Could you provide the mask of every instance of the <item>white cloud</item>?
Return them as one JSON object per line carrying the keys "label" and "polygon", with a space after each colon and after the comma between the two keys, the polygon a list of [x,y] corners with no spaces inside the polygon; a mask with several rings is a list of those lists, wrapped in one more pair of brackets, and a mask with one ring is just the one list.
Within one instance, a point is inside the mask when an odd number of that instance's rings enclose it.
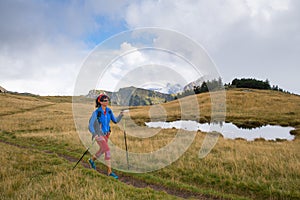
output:
{"label": "white cloud", "polygon": [[146,26],[167,28],[179,31],[193,38],[197,39],[197,41],[205,44],[209,43],[214,44],[218,42],[216,37],[221,35],[220,34],[233,24],[239,21],[239,19],[243,17],[247,11],[247,8],[234,0],[230,0],[225,3],[221,3],[218,1],[175,1],[142,1],[138,4],[132,4],[127,11],[126,21],[131,28]]}
{"label": "white cloud", "polygon": [[221,74],[226,82],[230,81],[235,77],[250,77],[271,80],[271,84],[277,84],[285,89],[295,92],[300,93],[300,88],[295,83],[299,82],[298,78],[300,58],[296,55],[300,52],[300,26],[299,22],[300,16],[299,12],[300,8],[299,1],[295,0],[248,0],[244,1],[236,0],[219,1],[215,0],[207,1],[202,0],[194,1],[164,0],[166,1],[142,1],[129,5],[125,18],[130,28],[143,27],[158,27],[172,29],[180,32],[194,39],[199,43],[203,45],[217,65]]}
{"label": "white cloud", "polygon": [[58,94],[72,95],[72,91],[79,68],[89,50],[85,40],[91,34],[101,31],[105,31],[102,22],[101,17],[105,17],[112,23],[116,20],[118,25],[118,14],[124,4],[121,0],[118,5],[104,1],[72,2],[58,1],[0,1],[0,81],[0,85],[11,91],[28,92],[53,95]]}
{"label": "white cloud", "polygon": [[130,28],[143,27],[159,27],[173,29],[181,32],[195,39],[202,44],[214,50],[218,48],[226,38],[224,38],[224,33],[231,32],[234,34],[234,29],[242,23],[245,25],[250,25],[249,30],[251,35],[253,31],[257,32],[253,34],[261,33],[261,29],[276,19],[278,15],[288,11],[291,6],[290,0],[248,0],[244,1],[236,0],[227,0],[222,3],[216,0],[206,1],[203,0],[187,2],[189,1],[164,0],[166,1],[142,1],[137,4],[131,4],[128,8],[126,18],[125,18]]}
{"label": "white cloud", "polygon": [[65,94],[71,95],[74,83],[81,63],[86,53],[78,51],[78,49],[85,49],[80,44],[76,44],[65,39],[59,42],[51,43],[44,41],[41,44],[33,46],[25,51],[10,48],[6,51],[1,48],[0,61],[0,69],[1,85],[12,91],[25,92],[29,92],[46,95]]}
{"label": "white cloud", "polygon": [[[169,83],[174,84],[178,83],[184,86],[188,83],[195,80],[204,75],[199,73],[188,61],[170,51],[166,51],[160,48],[139,48],[128,42],[121,43],[117,52],[116,50],[106,51],[106,55],[111,54],[115,56],[114,61],[104,69],[104,73],[100,75],[96,88],[99,89],[103,89],[111,91],[116,91],[121,87],[127,87],[131,86],[140,87],[155,87],[158,85],[165,86]],[[95,50],[92,54],[99,55],[95,60],[104,60],[100,55],[104,54],[99,52],[103,50],[100,48]],[[165,38],[161,38],[162,34],[158,34],[155,41],[160,43],[161,46]],[[207,59],[206,55],[198,55],[198,59],[206,60]],[[92,65],[86,65],[87,69],[92,70]],[[135,34],[133,34],[137,40],[141,39]],[[87,59],[95,59],[94,55]],[[188,56],[193,60],[193,55]],[[178,49],[182,51],[183,46]],[[169,35],[170,37],[174,37],[174,35]],[[162,40],[162,42],[158,41]]]}
{"label": "white cloud", "polygon": [[249,8],[251,17],[256,17],[261,15],[265,20],[270,20],[273,15],[278,11],[286,11],[289,9],[290,5],[290,0],[246,0],[247,5]]}
{"label": "white cloud", "polygon": [[[77,73],[84,57],[87,53],[90,36],[103,38],[120,25],[130,28],[147,27],[159,27],[178,31],[193,39],[204,47],[215,62],[226,82],[235,77],[252,77],[264,79],[269,78],[272,84],[277,84],[285,89],[300,93],[298,83],[300,42],[300,3],[296,0],[228,0],[224,1],[214,0],[185,1],[175,0],[151,1],[93,1],[73,1],[69,2],[61,1],[17,1],[0,1],[0,85],[8,89],[21,92],[26,91],[40,94],[48,89],[36,89],[32,85],[39,85],[48,86],[51,94],[62,93],[63,88],[72,88]],[[152,63],[155,55],[157,63],[161,59],[165,61],[160,64],[173,66],[176,59],[170,57],[135,51],[140,46],[125,40],[120,51],[134,51],[115,63],[116,67],[111,73],[116,75],[124,71],[125,65]],[[168,49],[183,48],[171,39],[164,39],[162,34],[155,42],[162,44]],[[193,53],[193,49],[184,53],[185,56]],[[25,84],[32,83],[34,78],[35,84]],[[192,77],[192,73],[186,75]],[[110,78],[117,78],[115,75]]]}

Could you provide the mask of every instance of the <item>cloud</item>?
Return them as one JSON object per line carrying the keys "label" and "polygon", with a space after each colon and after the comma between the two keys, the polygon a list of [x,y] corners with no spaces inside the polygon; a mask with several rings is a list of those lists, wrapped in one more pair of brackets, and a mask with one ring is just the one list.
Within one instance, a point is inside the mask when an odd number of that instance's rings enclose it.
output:
{"label": "cloud", "polygon": [[[83,58],[83,55],[76,51],[72,51],[71,47],[67,48],[67,46],[63,45],[64,49],[65,50],[57,49],[57,46],[47,45],[43,44],[37,49],[32,49],[20,58],[19,55],[1,55],[0,60],[1,85],[12,91],[27,92],[44,95],[67,94],[72,94],[72,89],[80,66],[79,65]],[[70,51],[65,53],[64,50]],[[35,84],[31,83],[35,82]]]}
{"label": "cloud", "polygon": [[197,39],[198,42],[205,43],[216,43],[215,37],[217,36],[244,15],[246,7],[235,3],[236,1],[231,0],[224,3],[219,3],[219,1],[176,1],[170,1],[142,1],[137,4],[133,4],[128,7],[126,18],[128,25],[133,28],[142,26],[159,27],[173,29],[184,33],[190,37]]}
{"label": "cloud", "polygon": [[[220,1],[213,0],[208,2],[203,0],[197,1],[175,1],[168,0],[164,1],[141,1],[136,4],[131,4],[128,8],[126,16],[126,21],[129,27],[133,28],[146,26],[147,27],[159,27],[173,29],[181,32],[208,46],[217,46],[227,38],[222,38],[224,33],[231,32],[242,23],[246,23],[252,33],[258,34],[262,32],[261,26],[267,25],[277,19],[279,15],[288,14],[292,8],[292,4],[290,0],[248,0],[244,1],[234,0],[227,0],[226,3],[220,3]],[[264,28],[272,29],[275,26],[269,26]]]}
{"label": "cloud", "polygon": [[75,80],[81,64],[85,56],[87,56],[90,50],[89,43],[86,41],[90,34],[97,34],[105,28],[102,21],[97,18],[103,16],[111,22],[118,21],[117,15],[124,3],[121,2],[116,6],[105,1],[87,1],[89,2],[67,1],[0,1],[0,74],[1,86],[5,87],[9,90],[21,92],[30,92],[40,94],[66,94],[71,95]]}
{"label": "cloud", "polygon": [[282,87],[293,92],[300,93],[299,82],[298,77],[300,60],[298,55],[300,46],[300,26],[299,21],[300,17],[299,10],[300,6],[298,0],[248,0],[244,1],[234,0],[228,0],[222,3],[216,0],[208,1],[175,1],[168,0],[164,1],[142,1],[129,5],[125,19],[130,28],[153,26],[175,30],[185,34],[203,45],[218,67],[221,75],[225,81],[229,82],[235,77],[251,77],[271,80],[271,84],[277,84]]}
{"label": "cloud", "polygon": [[[135,39],[130,38],[126,38],[133,43],[125,42],[121,43],[118,49],[106,50],[104,54],[101,46],[94,50],[92,54],[88,59],[92,64],[84,65],[88,72],[93,70],[102,68],[103,72],[100,76],[97,86],[94,85],[95,88],[99,88],[111,91],[116,91],[121,87],[127,87],[131,86],[140,87],[156,87],[157,85],[164,86],[168,84],[174,84],[178,83],[183,86],[203,76],[208,75],[205,73],[213,71],[213,66],[205,52],[204,52],[195,44],[188,39],[177,33],[172,32],[159,29],[144,29],[131,32],[131,36]],[[139,41],[144,39],[146,33],[152,35],[152,43],[148,43],[141,46]],[[107,56],[111,55],[113,62],[107,66],[103,66],[103,63],[106,63],[103,55]],[[114,40],[107,41],[115,44],[115,42],[121,40],[118,38],[114,38]],[[192,64],[196,64],[202,65],[201,69],[197,68]],[[174,51],[167,47],[175,47]],[[194,48],[196,51],[197,55],[192,52]],[[179,45],[182,41],[185,45]],[[133,44],[138,44],[138,46],[134,46]],[[185,54],[187,55],[185,57],[181,56]],[[102,46],[110,46],[105,44]]]}
{"label": "cloud", "polygon": [[[299,83],[297,75],[299,73],[300,31],[299,21],[300,17],[300,2],[296,0],[229,0],[222,2],[215,0],[183,1],[175,0],[153,1],[125,1],[117,0],[108,2],[104,0],[85,1],[0,1],[0,85],[10,90],[22,92],[27,91],[45,95],[48,87],[52,92],[48,94],[63,94],[64,88],[72,88],[81,65],[91,49],[91,47],[126,28],[131,29],[142,27],[159,27],[176,31],[184,34],[203,46],[216,64],[226,83],[236,77],[252,77],[264,79],[268,78],[272,84],[276,84],[290,91],[300,93]],[[154,56],[165,61],[164,65],[174,65],[174,59],[170,58],[168,64],[165,56],[137,51],[119,61],[119,65],[126,69],[124,64],[149,63]],[[181,48],[172,38],[163,39],[167,36],[160,35],[154,42],[145,36],[143,43],[161,43],[171,49]],[[139,48],[139,44],[134,44],[129,41],[124,41],[123,51],[133,48]],[[185,55],[192,54],[194,50],[185,51]],[[33,85],[44,85],[40,89]],[[121,67],[112,73],[117,74]],[[186,76],[192,77],[192,73]]]}

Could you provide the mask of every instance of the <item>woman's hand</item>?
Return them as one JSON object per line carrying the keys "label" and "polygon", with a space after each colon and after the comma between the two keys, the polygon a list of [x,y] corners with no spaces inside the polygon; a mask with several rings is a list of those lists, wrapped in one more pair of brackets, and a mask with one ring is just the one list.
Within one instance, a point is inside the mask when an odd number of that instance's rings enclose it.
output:
{"label": "woman's hand", "polygon": [[120,113],[121,116],[125,115],[123,114],[130,111],[128,110],[122,110]]}

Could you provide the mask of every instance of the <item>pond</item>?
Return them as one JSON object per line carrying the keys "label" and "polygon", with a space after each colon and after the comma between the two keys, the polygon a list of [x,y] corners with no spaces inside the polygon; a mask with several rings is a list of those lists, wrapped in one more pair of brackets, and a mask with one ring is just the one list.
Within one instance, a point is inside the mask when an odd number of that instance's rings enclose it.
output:
{"label": "pond", "polygon": [[[291,135],[290,131],[295,129],[293,127],[289,127],[273,126],[269,125],[258,128],[251,129],[247,129],[239,128],[231,123],[222,123],[219,129],[224,138],[233,139],[242,138],[248,141],[252,141],[259,138],[264,138],[265,140],[269,140],[284,139],[289,141],[293,140],[295,136]],[[145,125],[151,128],[158,128],[167,129],[171,128],[182,129],[190,131],[195,131],[199,130],[203,132],[209,132],[213,126],[217,126],[207,123],[201,124],[195,121],[191,121],[179,120],[180,121],[168,122],[149,122]]]}

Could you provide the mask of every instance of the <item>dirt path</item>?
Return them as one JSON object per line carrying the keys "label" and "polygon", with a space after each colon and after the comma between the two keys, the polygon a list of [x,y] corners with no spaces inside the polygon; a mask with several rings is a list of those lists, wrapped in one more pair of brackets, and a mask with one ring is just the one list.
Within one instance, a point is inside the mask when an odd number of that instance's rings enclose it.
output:
{"label": "dirt path", "polygon": [[[134,177],[127,175],[129,176],[122,174],[118,174],[119,178],[119,181],[138,188],[145,188],[147,187],[157,191],[163,191],[171,195],[183,198],[185,199],[190,198],[198,199],[203,200],[221,200],[225,198],[216,197],[208,195],[204,195],[199,193],[189,192],[191,191],[179,190],[174,188],[170,188],[159,184],[150,184],[145,182],[141,180],[135,179]],[[78,158],[63,154],[57,154],[60,157],[65,159],[75,164],[78,160]],[[35,149],[29,147],[23,146],[9,142],[0,139],[0,142],[21,148],[26,149]],[[85,161],[81,161],[81,165],[86,168],[90,168],[89,164]],[[44,150],[46,151],[41,151],[48,154],[56,154],[55,152]],[[99,169],[97,169],[97,172],[102,174],[106,174],[106,172]]]}

